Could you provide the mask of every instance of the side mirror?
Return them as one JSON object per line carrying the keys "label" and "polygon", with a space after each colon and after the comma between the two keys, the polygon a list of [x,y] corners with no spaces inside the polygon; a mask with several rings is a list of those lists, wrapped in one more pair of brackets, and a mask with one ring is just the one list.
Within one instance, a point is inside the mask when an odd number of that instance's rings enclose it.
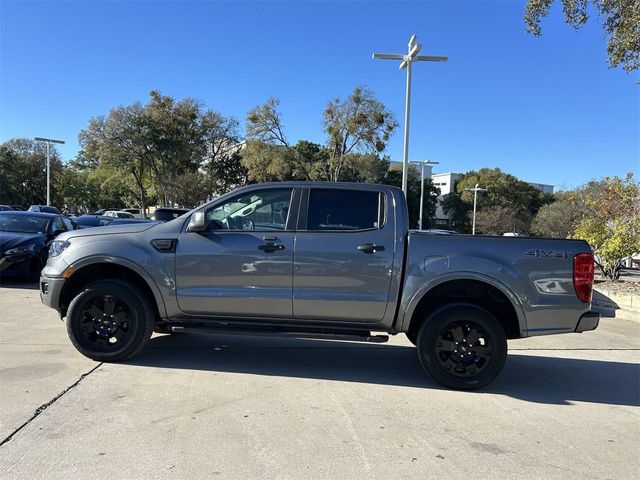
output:
{"label": "side mirror", "polygon": [[190,219],[187,229],[188,232],[202,232],[206,230],[205,212],[199,211],[193,214]]}

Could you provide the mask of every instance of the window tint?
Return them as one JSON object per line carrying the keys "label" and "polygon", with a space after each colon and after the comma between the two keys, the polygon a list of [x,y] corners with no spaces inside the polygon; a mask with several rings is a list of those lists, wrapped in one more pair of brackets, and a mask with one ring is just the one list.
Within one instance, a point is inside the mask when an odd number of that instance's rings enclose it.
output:
{"label": "window tint", "polygon": [[56,217],[53,222],[52,227],[52,231],[61,230],[66,230],[62,221],[60,217]]}
{"label": "window tint", "polygon": [[209,225],[208,230],[285,230],[292,193],[292,189],[268,189],[237,196],[220,205],[206,211],[205,218]]}
{"label": "window tint", "polygon": [[307,230],[358,230],[376,228],[380,227],[381,195],[377,192],[349,190],[313,189],[310,193],[308,212]]}
{"label": "window tint", "polygon": [[74,228],[72,222],[66,217],[61,217],[63,222],[65,226],[68,231],[72,231]]}

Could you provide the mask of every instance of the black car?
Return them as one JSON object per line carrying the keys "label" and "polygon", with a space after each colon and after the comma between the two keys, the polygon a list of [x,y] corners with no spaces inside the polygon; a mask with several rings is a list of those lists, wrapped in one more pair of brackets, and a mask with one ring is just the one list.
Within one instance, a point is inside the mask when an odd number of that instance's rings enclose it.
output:
{"label": "black car", "polygon": [[97,215],[83,215],[74,219],[77,224],[79,229],[98,227],[110,225],[118,225],[134,223],[151,223],[152,220],[136,218],[121,218]]}
{"label": "black car", "polygon": [[74,229],[72,222],[62,215],[49,213],[14,211],[1,211],[0,216],[0,277],[10,276],[29,277],[37,277],[47,260],[49,243],[59,234]]}
{"label": "black car", "polygon": [[190,209],[170,207],[160,207],[162,208],[157,208],[151,217],[152,220],[160,222],[164,222],[172,220],[190,211]]}

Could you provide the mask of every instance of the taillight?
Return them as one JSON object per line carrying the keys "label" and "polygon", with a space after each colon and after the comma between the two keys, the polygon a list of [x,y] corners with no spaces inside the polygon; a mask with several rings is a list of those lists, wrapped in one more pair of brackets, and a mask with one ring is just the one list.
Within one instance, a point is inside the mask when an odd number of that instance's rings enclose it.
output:
{"label": "taillight", "polygon": [[573,281],[576,293],[579,299],[584,302],[590,302],[592,297],[592,289],[594,281],[594,256],[590,253],[584,253],[574,256]]}

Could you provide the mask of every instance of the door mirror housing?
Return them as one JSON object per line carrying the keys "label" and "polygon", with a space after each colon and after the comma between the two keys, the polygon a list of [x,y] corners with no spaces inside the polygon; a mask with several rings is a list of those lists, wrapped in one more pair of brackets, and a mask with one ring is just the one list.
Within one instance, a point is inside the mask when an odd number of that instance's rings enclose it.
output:
{"label": "door mirror housing", "polygon": [[187,229],[188,232],[202,232],[206,230],[205,211],[196,211],[191,217]]}

